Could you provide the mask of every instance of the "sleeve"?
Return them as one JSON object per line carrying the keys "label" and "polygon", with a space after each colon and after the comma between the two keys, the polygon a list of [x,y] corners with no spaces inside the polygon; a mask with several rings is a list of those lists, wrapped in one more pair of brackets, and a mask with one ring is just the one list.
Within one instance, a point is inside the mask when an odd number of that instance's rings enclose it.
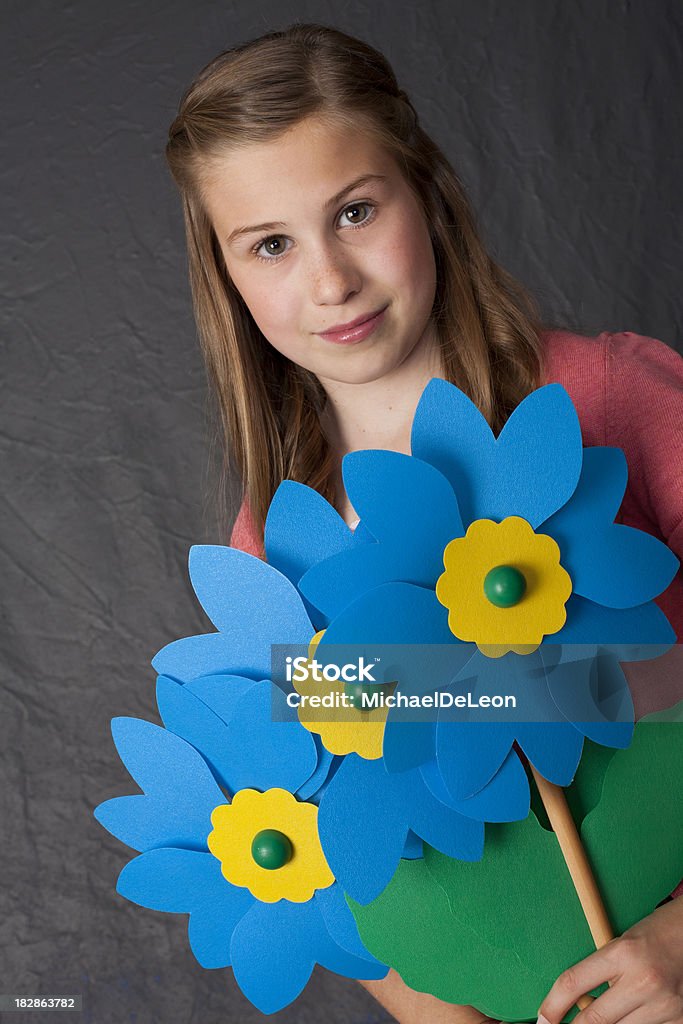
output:
{"label": "sleeve", "polygon": [[607,432],[611,442],[624,449],[629,465],[629,492],[643,514],[678,557],[683,559],[683,357],[660,340],[628,332],[609,334],[608,343]]}
{"label": "sleeve", "polygon": [[[675,554],[683,560],[683,358],[661,341],[629,332],[620,332],[608,336],[608,386],[606,390],[607,423],[609,438],[625,450],[629,466],[629,490],[634,500]],[[671,894],[672,898],[683,896],[683,880]]]}
{"label": "sleeve", "polygon": [[254,523],[250,508],[245,497],[243,501],[233,527],[230,538],[230,546],[234,547],[260,558],[264,558],[263,542],[259,535]]}

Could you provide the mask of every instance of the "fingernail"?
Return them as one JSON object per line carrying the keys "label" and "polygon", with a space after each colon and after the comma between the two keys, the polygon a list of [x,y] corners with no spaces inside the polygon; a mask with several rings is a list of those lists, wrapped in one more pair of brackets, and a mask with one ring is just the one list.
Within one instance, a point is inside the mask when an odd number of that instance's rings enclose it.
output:
{"label": "fingernail", "polygon": [[536,1024],[551,1024],[551,1022],[544,1016],[539,1014]]}

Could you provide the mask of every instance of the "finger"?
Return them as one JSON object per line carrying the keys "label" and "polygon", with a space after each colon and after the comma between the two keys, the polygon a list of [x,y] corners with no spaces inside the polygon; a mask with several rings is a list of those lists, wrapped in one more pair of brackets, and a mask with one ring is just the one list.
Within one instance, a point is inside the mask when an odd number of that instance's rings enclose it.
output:
{"label": "finger", "polygon": [[565,1014],[575,1005],[578,998],[596,988],[605,982],[614,980],[614,972],[610,956],[612,943],[608,944],[560,974],[539,1008],[538,1019],[541,1024],[560,1024]]}
{"label": "finger", "polygon": [[[632,986],[625,985],[618,981],[613,987],[607,990],[574,1018],[573,1024],[617,1024],[621,1024],[625,1019],[642,1006],[642,995],[633,992]],[[654,1024],[653,1020],[650,1024]]]}
{"label": "finger", "polygon": [[653,1009],[651,1005],[644,1004],[618,1022],[621,1024],[675,1024],[682,1019],[680,1015],[673,1016],[670,1012],[664,1010],[660,1011]]}

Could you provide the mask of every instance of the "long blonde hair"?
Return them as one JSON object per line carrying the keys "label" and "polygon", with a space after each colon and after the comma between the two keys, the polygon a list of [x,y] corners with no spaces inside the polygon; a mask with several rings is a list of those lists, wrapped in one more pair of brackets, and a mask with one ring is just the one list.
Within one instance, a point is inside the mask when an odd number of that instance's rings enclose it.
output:
{"label": "long blonde hair", "polygon": [[537,305],[520,284],[490,258],[481,241],[464,188],[441,150],[421,128],[414,109],[386,59],[369,45],[338,30],[315,24],[296,24],[283,31],[272,32],[220,54],[197,77],[183,97],[170,131],[165,155],[182,198],[189,257],[189,271],[196,322],[224,442],[219,500],[224,501],[230,454],[234,457],[255,526],[262,532],[268,506],[279,483],[286,477],[309,485],[333,502],[334,457],[318,419],[326,397],[315,375],[289,361],[266,341],[229,277],[219,245],[202,202],[202,172],[208,161],[234,145],[271,140],[309,115],[318,114],[372,133],[396,160],[422,208],[431,235],[437,271],[436,295],[431,315],[439,336],[444,377],[463,387],[497,432],[513,408],[539,383],[541,318]]}

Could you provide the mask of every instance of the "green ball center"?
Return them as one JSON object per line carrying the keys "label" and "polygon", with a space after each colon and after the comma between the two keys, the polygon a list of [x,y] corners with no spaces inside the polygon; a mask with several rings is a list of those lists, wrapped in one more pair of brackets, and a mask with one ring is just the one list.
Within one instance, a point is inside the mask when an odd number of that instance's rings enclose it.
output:
{"label": "green ball center", "polygon": [[256,834],[252,842],[251,851],[253,859],[257,865],[267,870],[275,870],[281,868],[291,860],[293,853],[293,848],[290,840],[284,833],[273,829],[265,829]]}
{"label": "green ball center", "polygon": [[484,580],[484,592],[487,599],[496,607],[505,608],[517,605],[522,599],[526,590],[526,580],[522,572],[513,566],[507,565],[499,565],[489,571]]}
{"label": "green ball center", "polygon": [[344,686],[344,691],[351,705],[357,711],[370,710],[370,708],[363,705],[363,698],[364,694],[370,696],[378,690],[377,684],[368,684],[357,682],[347,682]]}

